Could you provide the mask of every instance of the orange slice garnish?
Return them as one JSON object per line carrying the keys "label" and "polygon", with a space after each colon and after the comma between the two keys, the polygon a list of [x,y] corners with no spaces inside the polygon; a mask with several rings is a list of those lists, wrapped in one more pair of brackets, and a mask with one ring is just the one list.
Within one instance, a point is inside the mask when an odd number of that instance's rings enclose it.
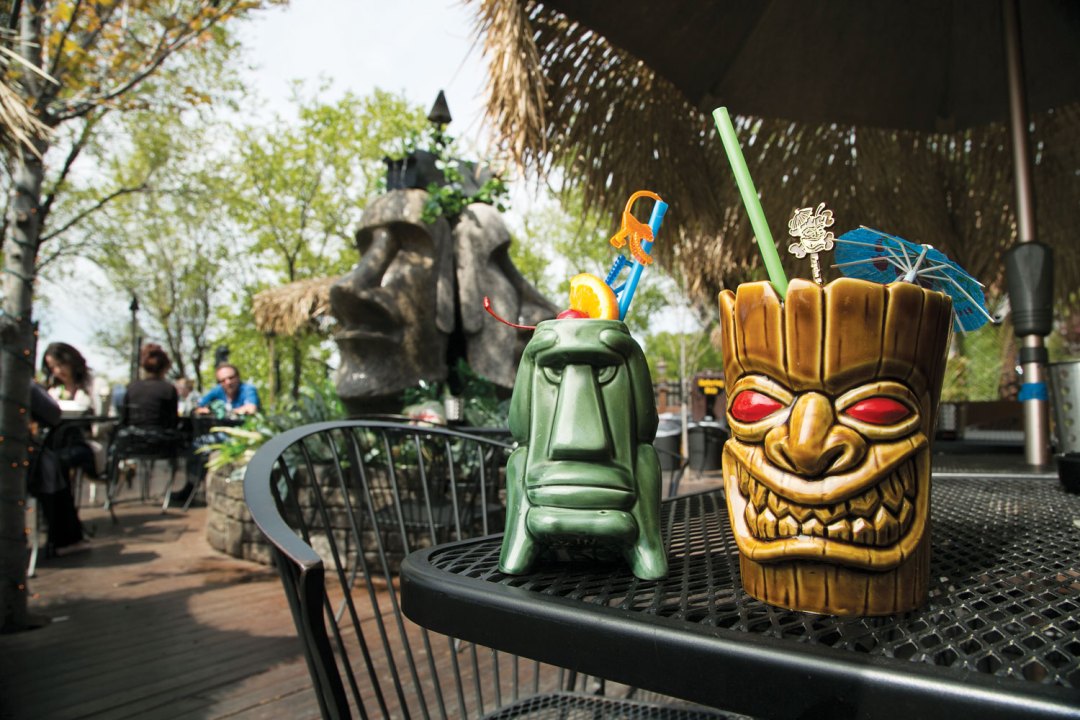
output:
{"label": "orange slice garnish", "polygon": [[581,311],[594,319],[608,319],[615,320],[619,319],[619,311],[618,302],[612,289],[598,276],[588,273],[581,273],[570,279],[570,308]]}

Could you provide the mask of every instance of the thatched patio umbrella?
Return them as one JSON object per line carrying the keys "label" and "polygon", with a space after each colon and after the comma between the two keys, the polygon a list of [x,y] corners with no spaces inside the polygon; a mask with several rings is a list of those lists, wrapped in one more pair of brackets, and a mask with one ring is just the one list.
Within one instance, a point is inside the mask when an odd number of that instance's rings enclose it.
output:
{"label": "thatched patio umbrella", "polygon": [[[281,383],[277,357],[277,336],[289,337],[317,329],[319,322],[330,318],[329,292],[331,285],[339,279],[335,277],[305,279],[262,291],[254,295],[252,301],[252,313],[256,329],[267,338],[270,372],[269,383],[271,399],[279,392]],[[294,383],[300,382],[298,373],[294,378]]]}
{"label": "thatched patio umbrella", "polygon": [[20,145],[29,148],[33,148],[33,139],[42,136],[47,129],[31,114],[22,100],[12,88],[8,85],[6,80],[0,80],[0,146],[5,154],[12,155]]}
{"label": "thatched patio umbrella", "polygon": [[329,293],[330,287],[340,278],[335,277],[304,279],[282,286],[265,290],[253,296],[252,311],[256,327],[261,333],[282,336],[291,336],[313,328],[313,323],[321,318],[330,316]]}
{"label": "thatched patio umbrella", "polygon": [[[520,163],[548,172],[556,169],[585,192],[586,200],[614,219],[629,193],[644,186],[657,191],[672,204],[663,232],[667,240],[654,249],[662,264],[685,274],[692,300],[706,312],[713,312],[717,290],[763,274],[752,232],[706,106],[710,99],[690,95],[668,79],[679,62],[694,63],[689,42],[679,54],[677,32],[702,35],[686,12],[668,28],[647,27],[620,46],[553,7],[562,5],[575,14],[596,14],[602,5],[624,20],[635,13],[676,16],[693,5],[702,13],[721,13],[716,3],[641,4],[585,3],[573,6],[559,2],[479,0],[479,25],[490,64],[488,116],[507,153]],[[784,232],[791,210],[825,201],[835,213],[838,233],[862,224],[889,230],[942,249],[996,292],[1003,290],[1002,253],[1014,244],[1016,221],[1010,138],[1002,122],[947,133],[862,127],[849,124],[800,124],[784,120],[741,117],[736,120],[751,170],[777,241],[786,245]],[[1062,298],[1080,282],[1080,256],[1074,248],[1073,230],[1080,221],[1080,105],[1075,103],[1032,115],[1036,190],[1039,201],[1037,239],[1054,247],[1057,295]],[[666,41],[672,62],[661,72],[640,59],[653,32],[657,43]],[[807,264],[784,253],[788,275],[809,277]],[[793,38],[775,38],[776,46]]]}
{"label": "thatched patio umbrella", "polygon": [[[999,294],[1004,284],[1004,252],[1023,242],[1011,289],[1046,286],[1037,270],[1052,266],[1036,239],[1056,250],[1057,299],[1066,300],[1080,281],[1080,255],[1071,236],[1080,214],[1080,6],[1057,0],[978,2],[970,0],[867,0],[863,2],[778,0],[634,2],[610,0],[576,3],[565,0],[480,0],[480,22],[491,63],[489,115],[516,161],[559,170],[614,218],[621,199],[642,186],[657,191],[673,205],[656,257],[685,275],[693,302],[711,314],[718,288],[762,275],[752,233],[706,112],[716,106],[807,121],[743,118],[740,136],[771,228],[784,228],[792,210],[828,202],[841,232],[859,225],[875,226],[942,249]],[[1051,319],[1041,301],[1030,304],[1013,297],[1022,345],[1025,451],[1029,464],[1049,462],[1044,338]],[[1042,67],[1025,78],[1021,48],[1025,44]],[[806,268],[787,255],[788,275],[806,275]],[[1036,111],[1030,135],[1026,92],[1029,85]],[[938,133],[940,123],[960,130]]]}

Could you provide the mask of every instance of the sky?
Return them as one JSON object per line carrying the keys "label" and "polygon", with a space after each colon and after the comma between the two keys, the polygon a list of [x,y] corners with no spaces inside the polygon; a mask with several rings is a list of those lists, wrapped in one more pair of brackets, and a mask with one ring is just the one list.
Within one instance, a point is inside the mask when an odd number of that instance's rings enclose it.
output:
{"label": "sky", "polygon": [[[289,100],[294,81],[301,80],[313,87],[325,80],[331,85],[321,97],[330,102],[348,91],[364,96],[376,88],[403,93],[409,101],[429,109],[439,90],[445,91],[453,121],[448,130],[468,149],[485,148],[488,142],[481,123],[486,66],[473,31],[473,7],[454,0],[292,0],[289,5],[255,13],[237,28],[252,68],[246,75],[248,84],[265,103],[251,111],[251,120],[291,114]],[[102,298],[88,286],[100,277],[90,265],[79,265],[74,278],[59,285],[43,286],[44,301],[36,308],[42,329],[38,344],[39,356],[49,342],[60,340],[78,347],[96,372],[119,380],[126,375],[126,367],[93,341],[99,317],[130,317],[130,297]]]}
{"label": "sky", "polygon": [[[453,120],[448,129],[468,155],[481,157],[491,141],[482,120],[487,65],[474,31],[475,6],[454,0],[291,0],[289,5],[255,13],[236,28],[248,56],[247,82],[261,102],[249,109],[245,123],[293,114],[289,99],[297,79],[314,88],[323,81],[331,85],[320,97],[330,103],[348,91],[364,96],[377,88],[404,94],[409,101],[430,109],[440,89],[445,92]],[[39,355],[50,341],[60,340],[78,347],[95,371],[117,381],[127,376],[127,365],[93,341],[102,317],[130,319],[130,299],[93,290],[90,284],[106,285],[94,267],[85,262],[78,266],[75,280],[43,288],[44,301],[35,310],[43,329],[38,343]],[[543,198],[536,198],[535,185],[519,181],[510,185],[511,210],[505,218],[512,231],[520,227],[520,217]],[[652,322],[655,329],[672,330],[694,327],[694,320],[683,310],[667,311]]]}

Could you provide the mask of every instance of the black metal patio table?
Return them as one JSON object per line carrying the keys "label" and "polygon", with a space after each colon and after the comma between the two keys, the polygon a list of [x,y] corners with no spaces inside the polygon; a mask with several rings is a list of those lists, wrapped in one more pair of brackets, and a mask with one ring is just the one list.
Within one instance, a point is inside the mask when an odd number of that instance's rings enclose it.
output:
{"label": "black metal patio table", "polygon": [[1066,494],[1051,477],[949,477],[935,478],[932,494],[933,553],[929,604],[919,611],[880,618],[842,618],[781,610],[749,597],[741,590],[737,553],[720,490],[673,498],[663,505],[663,530],[671,565],[668,578],[655,582],[637,581],[623,565],[551,564],[524,576],[506,576],[497,570],[501,535],[434,547],[408,555],[402,567],[403,606],[406,616],[429,629],[624,683],[756,717],[901,718],[1080,718],[1080,496]]}

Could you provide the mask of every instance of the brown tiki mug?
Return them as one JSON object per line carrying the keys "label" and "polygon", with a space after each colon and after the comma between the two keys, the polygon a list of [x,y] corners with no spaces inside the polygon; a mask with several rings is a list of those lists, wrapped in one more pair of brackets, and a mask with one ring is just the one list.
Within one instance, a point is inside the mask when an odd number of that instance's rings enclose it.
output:
{"label": "brown tiki mug", "polygon": [[930,551],[930,446],[946,359],[952,307],[949,297],[906,282],[887,285],[842,278],[823,287],[801,279],[791,282],[784,302],[767,282],[748,283],[719,295],[724,364],[728,390],[727,418],[732,432],[723,452],[723,471],[729,516],[738,546],[743,587],[752,597],[790,609],[836,614],[880,615],[912,610],[927,600]]}

